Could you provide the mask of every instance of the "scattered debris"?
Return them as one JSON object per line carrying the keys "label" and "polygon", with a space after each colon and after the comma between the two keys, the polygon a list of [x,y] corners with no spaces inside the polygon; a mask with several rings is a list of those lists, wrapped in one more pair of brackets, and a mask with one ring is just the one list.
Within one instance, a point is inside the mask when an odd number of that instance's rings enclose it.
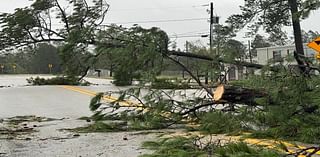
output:
{"label": "scattered debris", "polygon": [[25,116],[17,116],[0,120],[1,123],[0,128],[0,139],[13,140],[11,139],[27,140],[31,140],[31,137],[25,137],[25,136],[35,132],[37,132],[38,131],[34,129],[39,126],[35,124],[31,124],[29,123],[36,122],[46,122],[51,121],[62,120],[66,118],[56,119],[54,118],[40,117],[32,115],[29,115]]}
{"label": "scattered debris", "polygon": [[[5,86],[1,85],[0,88],[6,88],[13,87],[9,85]],[[0,153],[0,155],[1,155],[1,154]]]}

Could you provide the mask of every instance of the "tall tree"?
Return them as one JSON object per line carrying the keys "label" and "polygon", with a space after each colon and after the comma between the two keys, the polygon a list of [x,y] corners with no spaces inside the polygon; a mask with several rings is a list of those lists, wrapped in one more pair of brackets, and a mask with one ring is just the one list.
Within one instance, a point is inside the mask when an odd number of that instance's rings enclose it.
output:
{"label": "tall tree", "polygon": [[223,54],[225,59],[228,60],[232,60],[230,61],[237,60],[243,60],[245,56],[245,54],[246,48],[244,44],[239,41],[232,39],[231,39],[227,41],[222,48],[222,54]]}
{"label": "tall tree", "polygon": [[292,26],[293,28],[295,41],[296,51],[297,52],[296,59],[301,68],[301,72],[305,72],[304,63],[300,56],[304,56],[304,52],[303,48],[301,32],[300,21],[301,18],[305,18],[309,15],[311,10],[317,10],[320,6],[320,0],[246,0],[244,6],[241,6],[242,14],[233,15],[229,17],[228,22],[236,29],[241,29],[248,26],[253,34],[257,33],[261,26],[263,27],[266,32],[277,38],[281,39],[285,34],[282,28],[284,26]]}
{"label": "tall tree", "polygon": [[[60,49],[64,55],[63,56],[64,61],[70,61],[74,60],[74,52],[68,50],[73,49],[74,51],[81,50],[91,44],[95,44],[99,42],[96,38],[96,34],[95,34],[100,27],[108,10],[109,6],[105,0],[91,0],[91,4],[84,0],[75,1],[73,0],[65,0],[65,4],[60,1],[56,0],[36,0],[31,6],[23,8],[18,8],[12,13],[4,13],[0,14],[0,23],[2,26],[0,30],[0,51],[18,47],[22,47],[34,44],[46,42],[60,42],[62,48]],[[77,73],[82,75],[86,73],[87,65],[81,65],[77,71]],[[82,51],[78,53],[86,53],[89,57],[90,55],[87,51]],[[55,25],[56,22],[63,24],[60,27]],[[73,66],[68,68],[74,68]]]}
{"label": "tall tree", "polygon": [[[88,69],[92,66],[99,56],[107,50],[119,54],[116,56],[122,56],[123,52],[130,60],[135,62],[131,64],[123,58],[117,60],[117,69],[127,69],[126,73],[130,74],[129,81],[132,77],[133,73],[130,68],[136,70],[147,65],[153,64],[151,57],[154,57],[155,52],[162,52],[155,55],[160,55],[167,51],[168,39],[167,35],[158,28],[144,29],[138,26],[128,29],[112,25],[110,26],[102,25],[109,6],[105,0],[64,0],[69,3],[61,3],[57,0],[36,0],[31,6],[23,8],[16,9],[14,13],[8,13],[0,14],[0,23],[3,27],[0,28],[0,51],[16,47],[23,47],[29,45],[47,42],[58,42],[60,54],[66,73],[70,75],[77,75],[85,76]],[[52,21],[63,23],[63,26],[57,28]],[[145,62],[139,62],[133,59],[139,59],[144,57]],[[92,51],[92,47],[97,47],[99,51]]]}
{"label": "tall tree", "polygon": [[219,24],[214,26],[214,32],[215,38],[213,38],[213,45],[211,45],[215,47],[216,56],[217,55],[221,55],[220,50],[221,52],[221,48],[228,42],[226,41],[230,40],[233,36],[234,38],[235,34],[232,28],[227,26],[224,26]]}
{"label": "tall tree", "polygon": [[[96,56],[99,56],[103,54],[109,54],[112,58],[113,66],[115,74],[115,83],[119,85],[130,85],[133,78],[140,78],[143,76],[149,76],[153,77],[158,74],[159,74],[161,70],[160,66],[163,55],[167,52],[168,43],[169,39],[166,33],[160,29],[155,27],[148,29],[143,28],[137,25],[133,26],[135,27],[129,28],[125,28],[113,26],[109,29],[104,31],[100,31],[98,37],[101,43],[96,45]],[[111,48],[107,46],[109,44],[118,45]]]}
{"label": "tall tree", "polygon": [[60,67],[61,61],[59,57],[57,48],[53,46],[48,44],[43,43],[38,45],[34,51],[34,55],[32,57],[30,64],[31,68],[29,70],[30,72],[35,73],[41,73],[39,74],[48,73],[57,73],[61,72],[61,65]]}
{"label": "tall tree", "polygon": [[259,48],[268,47],[272,45],[262,36],[263,35],[257,34],[254,39],[252,43],[251,44],[252,52],[251,50],[252,56],[257,56],[257,50],[255,49]]}

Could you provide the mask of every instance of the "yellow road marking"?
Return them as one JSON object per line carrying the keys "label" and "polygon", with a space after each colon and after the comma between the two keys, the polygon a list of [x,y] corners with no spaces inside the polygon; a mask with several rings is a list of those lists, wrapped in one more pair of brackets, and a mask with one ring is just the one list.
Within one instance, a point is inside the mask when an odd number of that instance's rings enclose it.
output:
{"label": "yellow road marking", "polygon": [[88,90],[84,90],[80,88],[78,88],[71,86],[60,86],[63,88],[74,91],[80,93],[91,96],[95,96],[98,94],[96,93]]}
{"label": "yellow road marking", "polygon": [[[292,153],[295,151],[289,148],[305,149],[306,147],[292,144],[284,141],[280,141],[263,139],[258,139],[248,138],[243,141],[249,144],[256,145],[265,146],[269,148],[273,148],[273,149],[277,148],[280,143],[284,144],[288,149],[289,152]],[[96,96],[97,94],[96,92],[73,86],[67,86],[65,85],[60,87],[70,90],[87,95],[92,96]],[[124,107],[135,107],[139,109],[143,110],[142,105],[142,104],[137,103],[127,100],[123,100],[125,101],[120,101],[119,104]],[[103,96],[103,100],[110,102],[112,102],[118,100],[118,98],[110,96]],[[320,155],[320,151],[319,151],[315,154]],[[312,149],[310,150],[308,150],[309,153],[313,151]],[[300,155],[299,157],[305,157],[304,155]],[[200,135],[202,133],[195,133]]]}
{"label": "yellow road marking", "polygon": [[[62,88],[70,90],[87,95],[91,96],[95,96],[99,93],[93,91],[81,88],[74,86],[69,86],[65,85],[60,87],[62,87]],[[127,100],[122,100],[124,101],[119,101],[119,104],[124,107],[137,107],[138,109],[142,109],[142,104],[140,104]],[[108,102],[113,102],[118,100],[118,98],[106,95],[105,94],[102,99]]]}

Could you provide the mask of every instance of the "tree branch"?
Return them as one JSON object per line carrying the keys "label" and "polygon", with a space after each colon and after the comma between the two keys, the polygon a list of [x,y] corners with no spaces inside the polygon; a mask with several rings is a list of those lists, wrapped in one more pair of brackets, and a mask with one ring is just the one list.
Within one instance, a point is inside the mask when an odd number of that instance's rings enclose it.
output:
{"label": "tree branch", "polygon": [[[216,60],[208,56],[202,55],[191,53],[187,53],[179,51],[169,51],[168,54],[171,55],[182,56],[192,58],[200,59],[209,61],[213,61]],[[231,64],[234,64],[242,66],[254,68],[261,69],[264,67],[263,65],[252,63],[240,61],[227,61],[220,58],[218,58],[217,61],[220,62]]]}
{"label": "tree branch", "polygon": [[65,12],[60,5],[58,1],[59,0],[55,0],[56,4],[60,11],[64,22],[68,33],[70,33],[69,23]]}
{"label": "tree branch", "polygon": [[213,96],[213,92],[201,82],[199,78],[194,75],[185,65],[173,58],[166,54],[164,54],[166,57],[174,62],[184,69],[193,79],[195,79],[196,82],[204,89],[205,89],[208,94],[210,94],[210,96]]}

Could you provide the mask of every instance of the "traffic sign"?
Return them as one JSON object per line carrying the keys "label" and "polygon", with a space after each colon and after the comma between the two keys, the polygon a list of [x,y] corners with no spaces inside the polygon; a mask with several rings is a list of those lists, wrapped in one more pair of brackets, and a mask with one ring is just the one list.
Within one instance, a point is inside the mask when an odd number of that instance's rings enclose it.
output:
{"label": "traffic sign", "polygon": [[320,60],[320,37],[317,38],[313,41],[307,44],[307,46],[313,49],[318,52],[315,57],[319,60]]}

